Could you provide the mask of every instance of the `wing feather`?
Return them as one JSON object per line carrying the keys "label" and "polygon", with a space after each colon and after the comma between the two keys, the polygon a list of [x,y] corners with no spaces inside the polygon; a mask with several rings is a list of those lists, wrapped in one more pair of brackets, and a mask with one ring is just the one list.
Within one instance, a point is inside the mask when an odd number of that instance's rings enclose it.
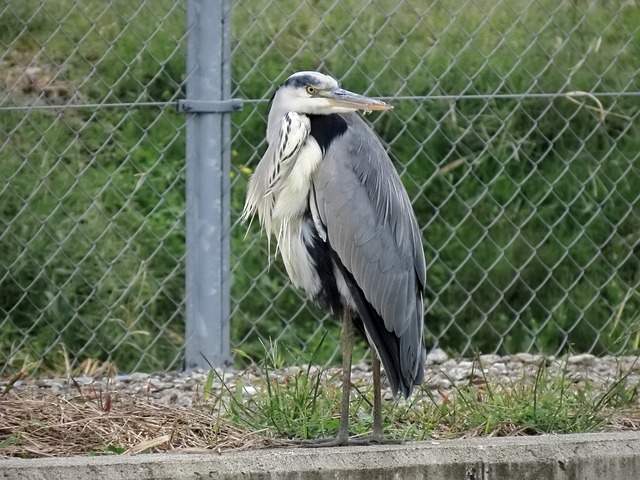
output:
{"label": "wing feather", "polygon": [[[422,298],[426,274],[426,269],[420,232],[409,199],[398,175],[382,145],[368,125],[356,114],[345,114],[344,118],[349,128],[339,141],[330,145],[314,177],[315,197],[320,218],[326,229],[328,240],[346,270],[350,273],[367,300],[384,323],[378,340],[369,332],[379,351],[392,341],[398,342],[398,346],[389,348],[400,351],[398,360],[381,355],[385,369],[398,368],[405,393],[423,374],[423,349],[422,345],[423,315]],[[387,364],[398,361],[398,365]]]}

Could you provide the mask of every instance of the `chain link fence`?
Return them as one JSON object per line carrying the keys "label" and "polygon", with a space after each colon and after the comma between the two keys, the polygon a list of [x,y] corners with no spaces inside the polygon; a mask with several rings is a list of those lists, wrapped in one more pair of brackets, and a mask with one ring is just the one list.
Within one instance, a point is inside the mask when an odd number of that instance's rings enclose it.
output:
{"label": "chain link fence", "polygon": [[[428,267],[426,314],[427,345],[438,345],[456,354],[578,351],[599,354],[637,351],[639,338],[640,232],[639,81],[640,19],[638,2],[518,0],[384,1],[273,2],[263,1],[234,3],[234,96],[252,99],[257,91],[263,94],[234,119],[235,217],[239,212],[247,177],[265,149],[263,130],[269,98],[278,84],[294,71],[316,69],[335,75],[349,91],[384,97],[394,105],[394,110],[368,118],[384,140],[410,194],[423,234]],[[281,280],[287,276],[277,258],[267,270],[267,249],[256,228],[234,253],[233,321],[236,345],[244,346],[257,335],[267,343],[273,338],[332,360],[339,337],[337,327],[326,315],[310,306],[302,293]],[[327,329],[331,339],[318,351],[318,345]]]}
{"label": "chain link fence", "polygon": [[33,1],[15,0],[1,3],[0,15],[0,374],[39,367],[44,374],[105,371],[113,366],[126,371],[180,367],[184,340],[183,302],[184,294],[184,120],[172,104],[183,96],[185,16],[183,1]]}
{"label": "chain link fence", "polygon": [[[350,90],[387,99],[395,110],[367,117],[387,146],[411,197],[423,232],[428,268],[426,315],[427,343],[457,354],[573,351],[616,354],[638,352],[640,340],[640,64],[640,6],[634,1],[469,0],[441,1],[342,0],[330,1],[230,1],[232,96],[245,100],[244,110],[231,116],[231,345],[257,360],[269,352],[278,362],[315,353],[319,362],[337,361],[339,325],[289,284],[279,259],[268,260],[266,240],[256,229],[237,225],[248,178],[263,152],[268,101],[278,84],[296,70],[320,70],[335,76]],[[36,366],[46,373],[180,369],[185,341],[185,118],[174,106],[185,95],[187,2],[171,0],[50,0],[9,0],[0,7],[0,355],[0,375]]]}

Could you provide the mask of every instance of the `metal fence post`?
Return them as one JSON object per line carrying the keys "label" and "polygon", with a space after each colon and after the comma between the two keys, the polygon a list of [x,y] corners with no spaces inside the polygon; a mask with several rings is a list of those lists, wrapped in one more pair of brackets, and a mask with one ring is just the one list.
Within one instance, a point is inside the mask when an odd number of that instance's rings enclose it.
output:
{"label": "metal fence post", "polygon": [[230,111],[239,107],[238,102],[228,100],[230,88],[230,72],[228,67],[230,28],[228,0],[187,0],[187,76],[186,85],[187,99],[179,102],[179,110],[187,113],[186,130],[186,325],[185,369],[207,368],[209,364],[218,367],[230,363],[230,285],[229,262],[230,249],[229,238],[230,225],[229,202],[229,161]]}

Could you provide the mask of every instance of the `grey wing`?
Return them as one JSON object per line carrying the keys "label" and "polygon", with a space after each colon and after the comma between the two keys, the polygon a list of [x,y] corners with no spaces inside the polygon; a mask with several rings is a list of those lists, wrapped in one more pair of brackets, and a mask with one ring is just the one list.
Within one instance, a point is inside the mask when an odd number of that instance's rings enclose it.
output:
{"label": "grey wing", "polygon": [[[420,232],[408,196],[394,167],[376,135],[357,114],[343,116],[348,124],[347,132],[330,146],[314,178],[314,184],[318,213],[326,231],[328,242],[384,323],[385,331],[399,339],[398,351],[392,355],[399,355],[397,368],[401,377],[412,385],[421,381],[422,371],[423,292],[426,274],[426,268]],[[384,364],[388,373],[391,366]]]}

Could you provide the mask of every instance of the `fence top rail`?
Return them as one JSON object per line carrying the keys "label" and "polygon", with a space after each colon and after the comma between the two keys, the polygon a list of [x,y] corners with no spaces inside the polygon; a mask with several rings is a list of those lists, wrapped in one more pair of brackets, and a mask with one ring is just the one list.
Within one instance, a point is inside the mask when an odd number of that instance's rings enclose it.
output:
{"label": "fence top rail", "polygon": [[[572,91],[570,92],[542,93],[520,93],[486,94],[433,95],[419,96],[384,96],[375,98],[386,101],[447,101],[470,100],[508,100],[513,99],[520,100],[530,98],[545,98],[552,99],[556,98],[577,97],[640,97],[640,91],[608,92],[594,92]],[[52,105],[26,105],[0,106],[0,111],[56,110],[61,110],[70,108],[75,109],[125,108],[155,107],[159,108],[170,107],[178,108],[181,100],[156,102],[89,103]],[[244,99],[236,98],[235,101],[247,104],[263,104],[269,102],[269,98],[251,99]]]}

